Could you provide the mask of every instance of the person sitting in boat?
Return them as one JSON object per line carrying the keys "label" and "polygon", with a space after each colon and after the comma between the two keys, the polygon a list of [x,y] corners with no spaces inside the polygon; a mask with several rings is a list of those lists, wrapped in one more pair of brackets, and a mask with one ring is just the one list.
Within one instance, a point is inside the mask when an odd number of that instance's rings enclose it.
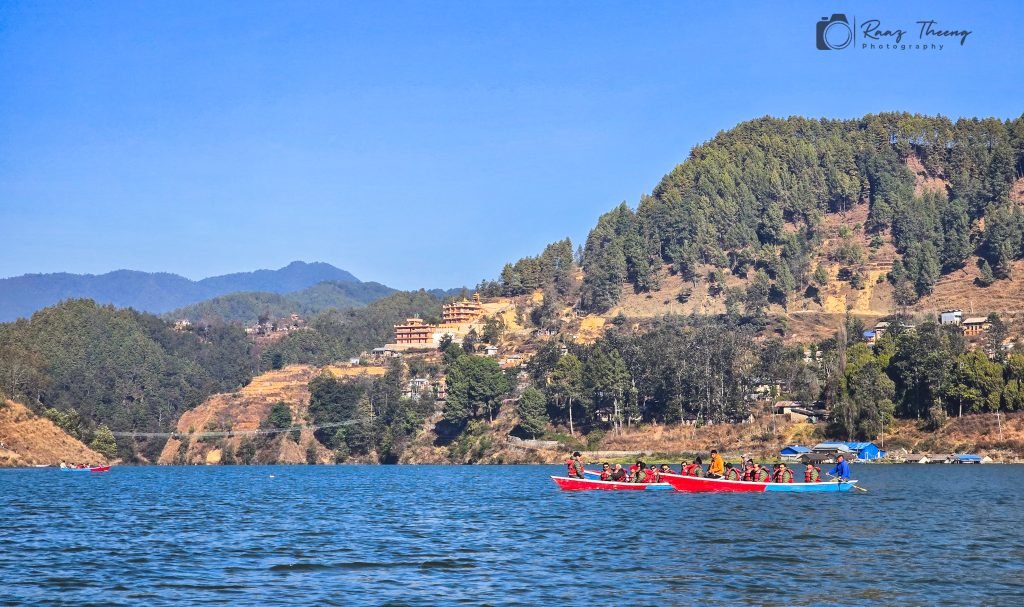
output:
{"label": "person sitting in boat", "polygon": [[606,462],[602,464],[602,470],[600,474],[600,481],[608,481],[612,480],[612,473],[611,468],[609,463]]}
{"label": "person sitting in boat", "polygon": [[748,459],[745,464],[744,473],[743,471],[742,480],[744,481],[753,482],[756,478],[756,469],[753,460]]}
{"label": "person sitting in boat", "polygon": [[640,469],[641,461],[637,460],[635,464],[631,465],[629,470],[628,479],[631,483],[632,482],[636,481],[637,473]]}
{"label": "person sitting in boat", "polygon": [[794,483],[794,477],[793,473],[784,463],[780,463],[775,474],[774,482],[779,483]]}
{"label": "person sitting in boat", "polygon": [[837,477],[838,479],[845,480],[849,479],[850,475],[850,468],[843,455],[839,455],[835,467],[827,474]]}
{"label": "person sitting in boat", "polygon": [[714,448],[710,453],[710,463],[707,472],[708,478],[722,478],[724,474],[724,463],[722,458]]}
{"label": "person sitting in boat", "polygon": [[575,478],[584,479],[585,477],[583,463],[580,461],[581,453],[577,451],[572,454],[572,459],[567,461],[567,476],[570,478]]}
{"label": "person sitting in boat", "polygon": [[641,461],[638,465],[638,469],[635,476],[634,482],[639,483],[650,483],[654,482],[655,472],[653,465],[649,467],[648,465]]}
{"label": "person sitting in boat", "polygon": [[805,467],[805,473],[804,482],[809,483],[816,482],[820,482],[820,468],[816,467],[811,463],[807,463]]}
{"label": "person sitting in boat", "polygon": [[767,483],[771,482],[771,474],[767,468],[762,466],[758,463],[754,463],[754,479],[756,482]]}
{"label": "person sitting in boat", "polygon": [[65,461],[63,460],[61,460],[60,464],[60,468],[63,469],[67,468],[67,465]]}
{"label": "person sitting in boat", "polygon": [[661,464],[659,471],[659,475],[668,473],[672,473],[672,471],[669,465],[667,464]]}
{"label": "person sitting in boat", "polygon": [[692,469],[690,475],[696,477],[700,477],[702,478],[706,476],[701,457],[696,457],[692,465]]}
{"label": "person sitting in boat", "polygon": [[724,466],[724,478],[727,480],[738,481],[743,480],[743,475],[738,468],[733,467],[733,463],[726,463]]}
{"label": "person sitting in boat", "polygon": [[611,476],[611,480],[617,482],[626,482],[627,478],[627,473],[623,468],[621,464],[616,464]]}

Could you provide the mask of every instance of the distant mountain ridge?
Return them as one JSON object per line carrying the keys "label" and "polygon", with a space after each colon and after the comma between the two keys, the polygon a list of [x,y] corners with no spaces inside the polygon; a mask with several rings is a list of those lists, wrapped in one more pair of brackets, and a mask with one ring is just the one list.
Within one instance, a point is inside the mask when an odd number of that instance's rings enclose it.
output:
{"label": "distant mountain ridge", "polygon": [[184,307],[211,298],[242,291],[253,292],[288,293],[302,290],[325,281],[360,284],[360,280],[348,272],[323,262],[310,263],[295,261],[280,269],[235,273],[194,281],[175,274],[120,270],[99,275],[62,273],[46,274],[29,274],[0,280],[0,322],[12,321],[20,317],[28,317],[36,311],[66,299],[75,298],[87,298],[102,303],[158,314]]}

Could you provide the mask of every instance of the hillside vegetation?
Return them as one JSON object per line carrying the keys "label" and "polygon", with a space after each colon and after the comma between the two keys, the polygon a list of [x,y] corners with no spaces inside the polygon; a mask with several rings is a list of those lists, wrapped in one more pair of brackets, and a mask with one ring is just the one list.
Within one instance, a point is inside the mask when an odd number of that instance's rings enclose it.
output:
{"label": "hillside vegetation", "polygon": [[297,292],[284,294],[268,292],[240,292],[213,298],[168,313],[163,316],[170,320],[185,319],[198,324],[231,323],[255,324],[261,319],[284,319],[294,312],[306,318],[328,309],[343,310],[362,306],[392,294],[395,290],[375,282],[342,282],[330,281],[319,283]]}
{"label": "hillside vegetation", "polygon": [[[885,113],[857,120],[761,119],[742,124],[693,149],[689,159],[670,172],[634,210],[623,204],[601,217],[588,237],[581,259],[585,272],[579,305],[587,311],[605,312],[620,302],[623,282],[639,293],[657,291],[669,273],[688,283],[677,294],[684,301],[701,287],[758,313],[774,303],[787,308],[797,296],[815,297],[836,276],[857,290],[880,277],[891,282],[896,304],[909,305],[932,293],[940,277],[963,268],[977,254],[984,285],[1011,276],[1014,260],[1024,257],[1024,218],[1019,207],[1021,189],[1018,180],[1024,173],[1024,117],[1013,121],[962,119],[954,123],[945,118]],[[730,286],[730,275],[746,279],[745,288]],[[859,220],[831,221],[830,216],[851,214]],[[834,274],[821,265],[831,263],[839,267]],[[826,238],[834,240],[822,251]]]}
{"label": "hillside vegetation", "polygon": [[[228,326],[202,327],[192,332],[176,332],[164,321],[150,314],[98,305],[90,300],[72,300],[36,313],[31,319],[0,325],[0,391],[31,406],[38,414],[53,410],[52,417],[71,435],[91,443],[98,426],[105,425],[115,432],[164,432],[173,426],[181,413],[200,403],[209,394],[231,390],[246,384],[252,376],[251,344],[241,329]],[[163,440],[125,440],[118,441],[119,455],[126,460],[138,459],[151,460],[163,445]]]}

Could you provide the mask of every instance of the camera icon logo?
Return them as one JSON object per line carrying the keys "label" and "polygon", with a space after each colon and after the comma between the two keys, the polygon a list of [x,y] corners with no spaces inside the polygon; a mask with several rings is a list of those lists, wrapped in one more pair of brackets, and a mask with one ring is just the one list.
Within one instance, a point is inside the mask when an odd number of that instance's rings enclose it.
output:
{"label": "camera icon logo", "polygon": [[853,40],[853,32],[845,14],[832,14],[832,17],[822,17],[820,21],[816,23],[816,41],[817,49],[822,50],[840,50],[845,48],[850,45]]}

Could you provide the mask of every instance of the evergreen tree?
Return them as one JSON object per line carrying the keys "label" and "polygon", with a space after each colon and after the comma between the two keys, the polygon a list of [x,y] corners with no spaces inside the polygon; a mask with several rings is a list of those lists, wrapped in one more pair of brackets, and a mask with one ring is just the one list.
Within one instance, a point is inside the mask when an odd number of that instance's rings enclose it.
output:
{"label": "evergreen tree", "polygon": [[117,453],[117,447],[115,438],[111,430],[106,425],[101,424],[94,433],[94,437],[89,446],[94,451],[102,455],[108,459],[114,458]]}
{"label": "evergreen tree", "polygon": [[546,400],[542,392],[531,386],[524,390],[517,403],[517,411],[520,421],[519,426],[534,439],[543,432],[548,422],[546,410]]}

